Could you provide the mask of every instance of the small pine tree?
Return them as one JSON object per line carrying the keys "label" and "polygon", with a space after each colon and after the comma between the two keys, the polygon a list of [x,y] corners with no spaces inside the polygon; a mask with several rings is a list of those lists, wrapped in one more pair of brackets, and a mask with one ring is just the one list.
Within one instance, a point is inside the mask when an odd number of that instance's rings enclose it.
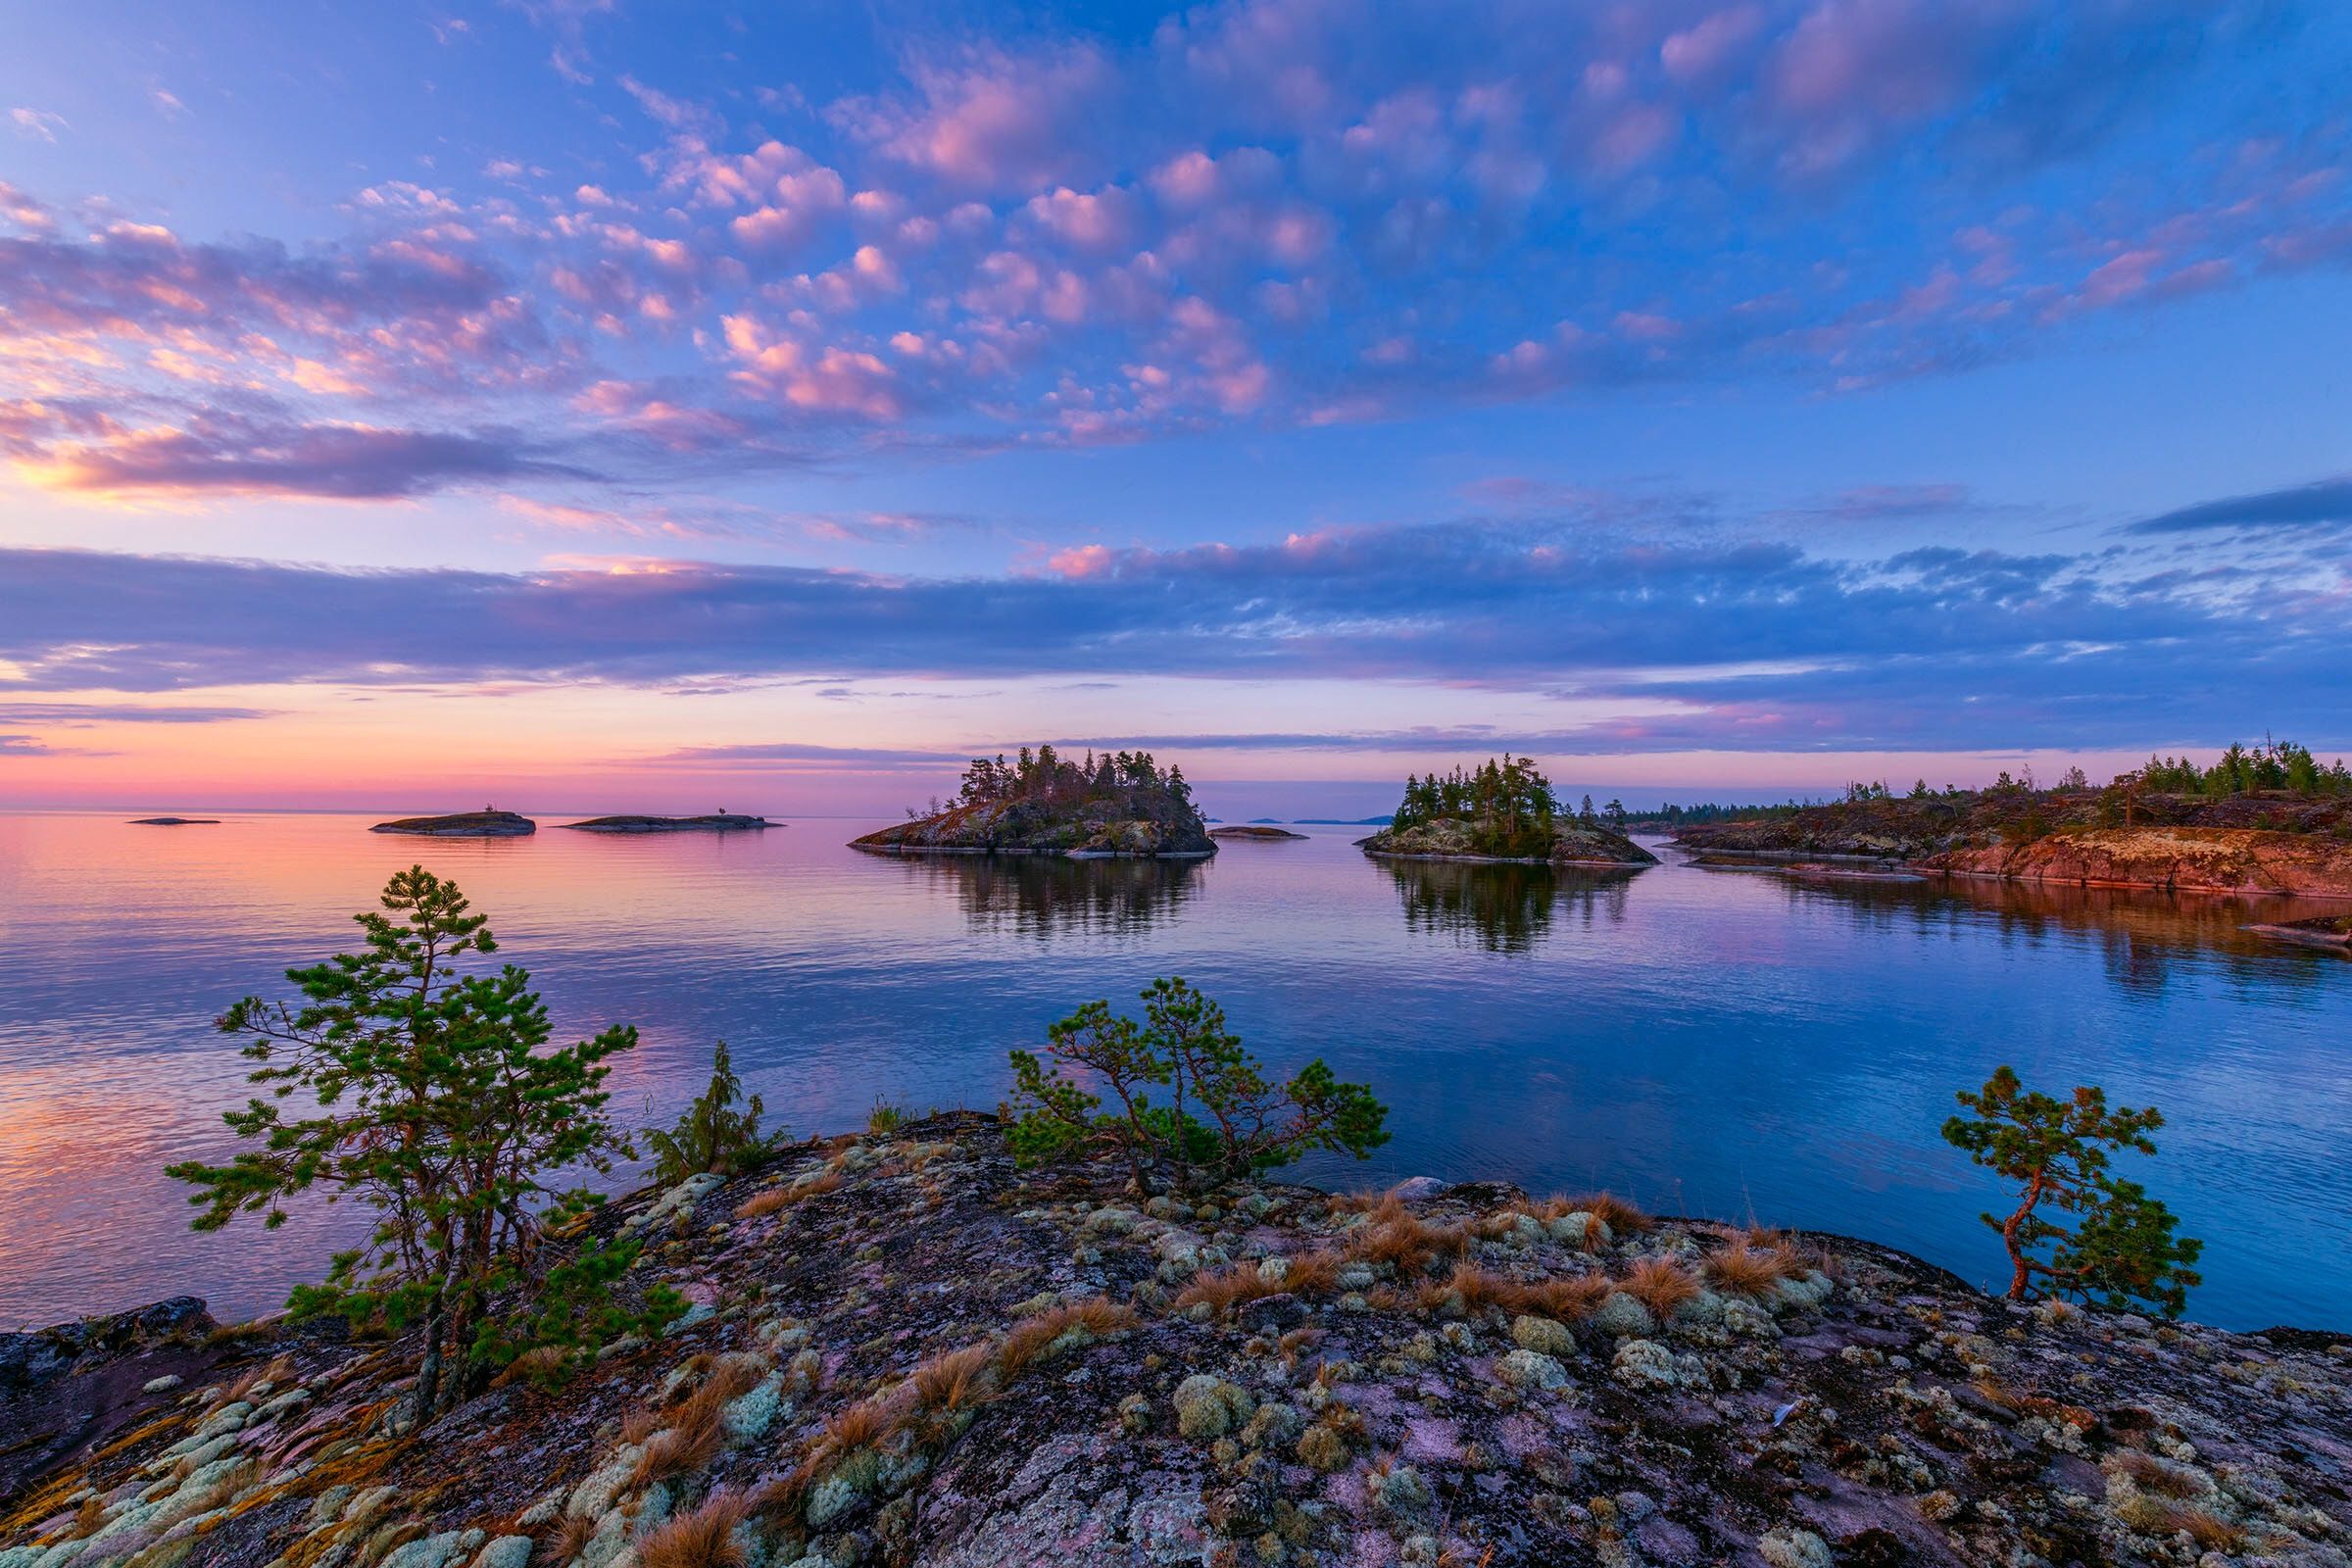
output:
{"label": "small pine tree", "polygon": [[[2164,1124],[2157,1109],[2108,1108],[2102,1089],[2079,1086],[2069,1101],[2025,1091],[2014,1069],[2004,1064],[1979,1093],[1961,1092],[1955,1098],[1974,1117],[1952,1116],[1941,1129],[1946,1141],[1970,1153],[1972,1160],[2022,1186],[2018,1206],[2005,1217],[1985,1213],[1983,1222],[2000,1233],[2013,1269],[2008,1298],[2027,1299],[2037,1277],[2060,1295],[2119,1307],[2142,1300],[2175,1317],[2184,1309],[2186,1290],[2202,1282],[2190,1267],[2201,1253],[2201,1241],[2175,1236],[2178,1220],[2161,1200],[2148,1198],[2141,1186],[2108,1175],[2109,1151],[2128,1149],[2154,1154],[2150,1133]],[[2046,1217],[2049,1209],[2082,1216],[2073,1232]]]}
{"label": "small pine tree", "polygon": [[[223,1118],[249,1144],[222,1166],[190,1159],[167,1167],[167,1175],[194,1186],[195,1230],[219,1231],[241,1212],[261,1213],[265,1229],[284,1223],[288,1202],[318,1187],[329,1202],[351,1199],[375,1210],[376,1222],[364,1245],[336,1255],[324,1284],[297,1287],[289,1303],[297,1318],[329,1312],[398,1330],[420,1326],[422,1354],[410,1412],[418,1425],[458,1400],[474,1370],[462,1361],[499,1294],[533,1275],[549,1203],[567,1210],[598,1200],[582,1190],[560,1192],[549,1183],[567,1168],[606,1171],[630,1146],[604,1117],[606,1058],[635,1048],[637,1032],[626,1025],[553,1051],[547,1009],[521,969],[509,963],[495,975],[460,973],[458,961],[498,949],[492,934],[456,886],[415,866],[387,881],[378,910],[359,913],[365,949],[286,973],[306,999],[299,1006],[246,997],[219,1018],[222,1032],[252,1036],[242,1054],[260,1063],[248,1080],[270,1090]],[[284,1116],[288,1103],[315,1108],[316,1114]]]}
{"label": "small pine tree", "polygon": [[[1051,1027],[1044,1057],[1021,1050],[1010,1053],[1016,1087],[1006,1113],[1008,1143],[1023,1165],[1094,1149],[1124,1158],[1139,1194],[1153,1195],[1164,1173],[1180,1191],[1191,1192],[1202,1182],[1242,1177],[1294,1161],[1315,1148],[1362,1156],[1388,1140],[1385,1109],[1362,1085],[1338,1081],[1319,1058],[1285,1083],[1274,1085],[1226,1025],[1223,1009],[1179,978],[1160,978],[1145,989],[1146,1022],[1111,1013],[1106,1002],[1092,1002]],[[1089,1083],[1101,1086],[1117,1101],[1117,1111],[1106,1114]],[[1164,1104],[1152,1099],[1155,1087],[1169,1091]]]}
{"label": "small pine tree", "polygon": [[731,1175],[757,1165],[768,1155],[781,1133],[762,1137],[758,1128],[764,1108],[759,1095],[744,1101],[741,1083],[732,1070],[728,1048],[722,1040],[715,1045],[711,1077],[706,1091],[688,1106],[671,1130],[647,1129],[643,1135],[656,1154],[655,1179],[667,1185],[705,1171]]}

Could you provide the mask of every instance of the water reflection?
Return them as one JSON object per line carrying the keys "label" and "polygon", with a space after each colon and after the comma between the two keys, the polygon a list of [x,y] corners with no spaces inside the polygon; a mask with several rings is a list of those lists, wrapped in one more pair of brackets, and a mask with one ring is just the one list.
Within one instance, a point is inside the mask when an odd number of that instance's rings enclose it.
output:
{"label": "water reflection", "polygon": [[1040,938],[1080,931],[1126,936],[1141,934],[1174,917],[1198,889],[1201,861],[1137,859],[1075,860],[1060,857],[957,855],[897,859],[907,878],[931,894],[951,894],[973,931],[1009,932]]}
{"label": "water reflection", "polygon": [[1624,920],[1627,890],[1636,870],[1560,872],[1544,866],[1387,859],[1375,862],[1393,878],[1404,911],[1407,929],[1417,934],[1441,934],[1490,953],[1517,954],[1531,952],[1562,909],[1589,927],[1597,919],[1613,924]]}
{"label": "water reflection", "polygon": [[2096,948],[2109,980],[2129,993],[2159,993],[2185,969],[2203,975],[2219,969],[2269,986],[2322,987],[2340,980],[2343,956],[2324,950],[2292,947],[2245,929],[2254,924],[2282,923],[2342,909],[2339,903],[2280,897],[2231,897],[1975,878],[1864,879],[1745,868],[1706,867],[1712,874],[1766,878],[1780,885],[1790,907],[1836,906],[1857,926],[1873,931],[1958,936],[1989,929],[2004,943],[2037,949],[2059,941]]}

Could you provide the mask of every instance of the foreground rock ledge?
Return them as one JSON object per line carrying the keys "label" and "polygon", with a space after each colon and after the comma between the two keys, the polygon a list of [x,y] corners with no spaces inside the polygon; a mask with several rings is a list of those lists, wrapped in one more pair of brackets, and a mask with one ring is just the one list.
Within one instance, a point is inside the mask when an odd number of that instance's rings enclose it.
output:
{"label": "foreground rock ledge", "polygon": [[[0,1567],[637,1568],[664,1522],[718,1490],[763,1501],[744,1532],[748,1562],[773,1564],[2342,1564],[2351,1545],[2352,1376],[2339,1336],[2277,1331],[2256,1336],[1990,1301],[1951,1276],[1876,1246],[1807,1237],[1810,1263],[1750,1297],[1708,1289],[1662,1321],[1628,1294],[1552,1283],[1551,1299],[1575,1322],[1534,1308],[1551,1282],[1625,1280],[1645,1258],[1701,1266],[1730,1244],[1724,1227],[1677,1220],[1614,1235],[1590,1209],[1531,1203],[1516,1189],[1483,1183],[1363,1212],[1297,1187],[1232,1188],[1198,1205],[1136,1201],[1116,1169],[1016,1173],[989,1118],[936,1116],[889,1136],[798,1145],[764,1171],[724,1183],[712,1177],[619,1201],[599,1223],[645,1230],[647,1265],[698,1303],[662,1340],[609,1355],[561,1390],[514,1382],[403,1435],[394,1414],[410,1363],[402,1345],[348,1342],[321,1328],[211,1333],[196,1303],[0,1341]],[[1206,1274],[1222,1305],[1185,1305],[1184,1288]],[[941,1354],[980,1346],[959,1387]],[[860,1432],[838,1420],[851,1409],[881,1417]]]}

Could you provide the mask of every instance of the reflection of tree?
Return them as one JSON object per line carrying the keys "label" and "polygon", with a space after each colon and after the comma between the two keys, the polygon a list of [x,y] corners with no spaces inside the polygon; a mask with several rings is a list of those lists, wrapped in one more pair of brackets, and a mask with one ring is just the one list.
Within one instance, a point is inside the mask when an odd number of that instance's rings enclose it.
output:
{"label": "reflection of tree", "polygon": [[1378,861],[1395,880],[1409,931],[1451,935],[1459,942],[1498,953],[1528,953],[1548,930],[1562,904],[1590,924],[1596,914],[1612,922],[1623,919],[1625,892],[1634,872],[1559,872],[1545,866],[1396,859]]}
{"label": "reflection of tree", "polygon": [[968,921],[976,928],[1011,930],[1041,937],[1071,931],[1140,933],[1172,916],[1198,887],[1199,861],[1127,858],[1074,859],[1056,856],[947,855],[906,858],[901,862],[909,876],[919,878],[935,891],[952,891]]}
{"label": "reflection of tree", "polygon": [[2112,979],[2127,990],[2162,991],[2177,964],[2208,962],[2217,955],[2261,965],[2264,980],[2318,983],[2331,976],[2327,965],[2343,960],[2332,954],[2284,946],[2243,929],[2250,924],[2282,922],[2340,907],[2282,897],[2234,898],[2148,889],[2087,888],[2070,884],[1955,877],[1882,882],[1787,877],[1790,904],[1829,903],[1843,907],[1855,923],[1876,929],[1957,930],[1990,925],[2003,940],[2033,946],[2067,940],[2096,944]]}

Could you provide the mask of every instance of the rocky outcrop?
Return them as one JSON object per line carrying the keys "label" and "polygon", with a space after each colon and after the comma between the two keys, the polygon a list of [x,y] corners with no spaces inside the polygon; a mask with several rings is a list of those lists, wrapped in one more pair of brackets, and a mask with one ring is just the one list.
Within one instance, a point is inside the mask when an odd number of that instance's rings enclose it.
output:
{"label": "rocky outcrop", "polygon": [[[1828,1236],[1753,1237],[1711,1221],[1649,1221],[1603,1200],[1534,1200],[1508,1185],[1413,1183],[1383,1202],[1260,1182],[1146,1200],[1107,1163],[1017,1172],[992,1118],[963,1114],[789,1148],[764,1170],[620,1199],[596,1223],[649,1236],[645,1265],[697,1303],[664,1337],[621,1345],[557,1387],[510,1380],[416,1433],[394,1420],[414,1347],[265,1328],[186,1348],[131,1345],[75,1372],[128,1390],[104,1445],[79,1446],[0,1494],[1,1566],[321,1563],[468,1568],[732,1560],[953,1568],[1324,1563],[1922,1565],[2249,1563],[2337,1564],[2352,1542],[2340,1464],[2352,1446],[2352,1368],[2339,1336],[2282,1331],[2249,1336],[2103,1312],[2012,1307],[1896,1250]],[[684,1524],[717,1527],[723,1557],[678,1550]]]}
{"label": "rocky outcrop", "polygon": [[2216,798],[2197,795],[2134,795],[2129,802],[2113,791],[1986,791],[1962,795],[1848,801],[1806,807],[1749,819],[1684,826],[1673,834],[1676,845],[1701,854],[1746,856],[1764,859],[1816,859],[1827,857],[1911,862],[1961,850],[1990,850],[2063,830],[2124,827],[2249,830],[2303,835],[2332,835],[2352,839],[2352,798],[2265,791]]}
{"label": "rocky outcrop", "polygon": [[1273,842],[1304,839],[1308,837],[1280,827],[1255,824],[1241,824],[1214,827],[1208,830],[1210,838],[1229,840]]}
{"label": "rocky outcrop", "polygon": [[173,816],[157,816],[148,818],[130,819],[130,825],[181,826],[186,825],[219,825],[219,819],[205,818],[192,818]]}
{"label": "rocky outcrop", "polygon": [[1443,817],[1402,829],[1389,828],[1356,842],[1368,855],[1390,858],[1475,861],[1591,867],[1643,866],[1658,863],[1655,856],[1630,839],[1597,822],[1569,817],[1556,819],[1544,854],[1496,853],[1495,846],[1504,832],[1497,823]]}
{"label": "rocky outcrop", "polygon": [[536,822],[515,812],[486,808],[478,811],[398,819],[374,824],[370,832],[438,837],[503,837],[527,835],[536,832]]}
{"label": "rocky outcrop", "polygon": [[2274,923],[2257,923],[2244,928],[2253,933],[2296,945],[2352,953],[2352,914],[2317,917]]}
{"label": "rocky outcrop", "polygon": [[894,825],[852,841],[852,848],[882,854],[1028,854],[1090,858],[1198,858],[1214,855],[1216,847],[1195,808],[1169,791],[1128,787],[1108,796],[1067,801],[1019,799],[960,805],[940,812]]}
{"label": "rocky outcrop", "polygon": [[630,814],[606,816],[558,825],[569,830],[608,834],[655,834],[659,833],[757,831],[780,825],[769,821],[761,815],[718,812],[688,816],[672,816]]}
{"label": "rocky outcrop", "polygon": [[2062,830],[2027,843],[1946,851],[1921,860],[1922,868],[1953,874],[2115,887],[2150,887],[2181,892],[2228,894],[2270,894],[2352,898],[2352,842],[2323,835],[2224,828],[2134,827]]}

